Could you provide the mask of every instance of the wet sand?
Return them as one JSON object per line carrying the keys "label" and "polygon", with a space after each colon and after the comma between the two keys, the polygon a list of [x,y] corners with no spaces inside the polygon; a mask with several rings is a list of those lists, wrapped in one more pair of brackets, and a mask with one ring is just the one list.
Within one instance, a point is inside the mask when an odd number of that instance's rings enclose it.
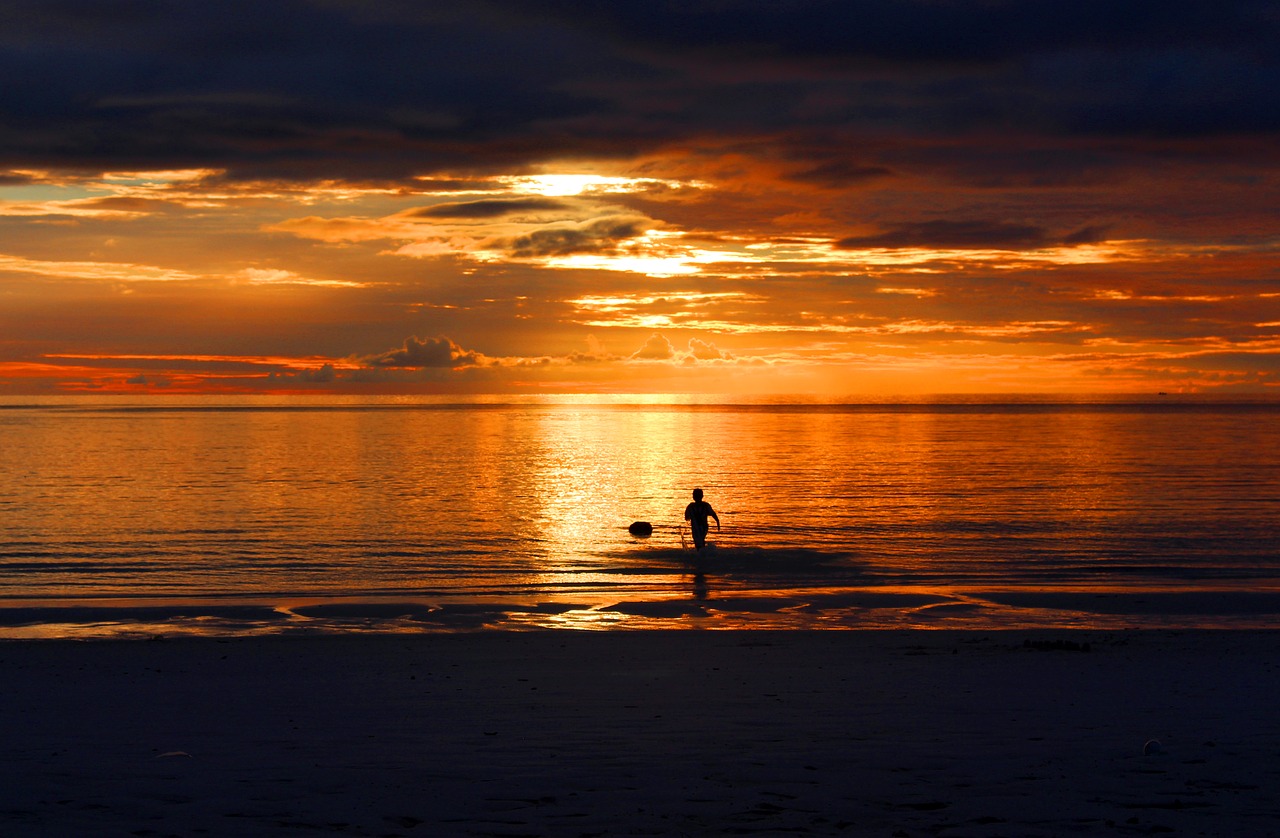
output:
{"label": "wet sand", "polygon": [[317,636],[0,644],[0,835],[685,835],[764,834],[945,836],[1101,834],[1280,835],[1280,631],[864,631],[790,632],[685,631],[603,632],[535,631],[395,636]]}

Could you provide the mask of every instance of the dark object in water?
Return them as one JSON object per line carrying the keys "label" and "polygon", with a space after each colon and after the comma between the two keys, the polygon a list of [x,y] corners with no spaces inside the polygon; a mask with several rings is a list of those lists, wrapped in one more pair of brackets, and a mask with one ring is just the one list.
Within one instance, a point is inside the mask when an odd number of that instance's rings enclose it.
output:
{"label": "dark object in water", "polygon": [[651,523],[643,521],[636,521],[631,524],[628,529],[632,535],[643,536],[648,536],[652,534],[653,528]]}

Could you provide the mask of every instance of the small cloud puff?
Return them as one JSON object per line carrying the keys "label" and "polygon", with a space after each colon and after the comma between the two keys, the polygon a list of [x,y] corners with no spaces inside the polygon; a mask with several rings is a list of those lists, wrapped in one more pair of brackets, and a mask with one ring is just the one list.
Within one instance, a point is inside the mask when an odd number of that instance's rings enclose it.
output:
{"label": "small cloud puff", "polygon": [[126,379],[125,383],[132,386],[155,387],[166,387],[170,386],[170,381],[167,377],[159,376],[151,376],[139,374]]}
{"label": "small cloud puff", "polygon": [[379,355],[369,356],[360,359],[363,363],[376,367],[453,368],[482,365],[483,356],[476,352],[464,349],[448,337],[441,336],[436,338],[419,339],[415,337],[406,338],[402,347]]}
{"label": "small cloud puff", "polygon": [[494,243],[516,258],[531,259],[556,257],[582,253],[612,253],[620,242],[640,236],[656,225],[653,220],[643,216],[633,215],[610,215],[574,225],[563,225],[549,226]]}
{"label": "small cloud puff", "polygon": [[688,343],[688,352],[683,354],[661,333],[654,333],[648,339],[645,344],[629,356],[631,360],[641,360],[664,361],[679,360],[686,364],[695,363],[699,361],[726,361],[733,360],[735,356],[717,347],[712,343],[696,338],[691,338]]}
{"label": "small cloud puff", "polygon": [[695,338],[691,338],[688,343],[689,353],[686,359],[697,360],[729,360],[733,358],[732,354],[719,349],[714,344]]}
{"label": "small cloud puff", "polygon": [[301,380],[310,383],[327,384],[336,381],[336,373],[333,364],[326,363],[319,368],[300,371],[296,376]]}
{"label": "small cloud puff", "polygon": [[414,210],[407,214],[411,217],[463,219],[491,219],[519,213],[564,211],[573,209],[574,205],[567,202],[550,198],[495,198],[461,202],[444,203]]}
{"label": "small cloud puff", "polygon": [[666,337],[654,332],[642,347],[632,354],[629,358],[640,360],[670,360],[675,357],[676,351],[674,347]]}
{"label": "small cloud puff", "polygon": [[566,360],[570,363],[597,363],[620,360],[619,358],[608,351],[602,342],[593,335],[588,335],[585,340],[587,348],[585,352],[580,351],[571,353]]}

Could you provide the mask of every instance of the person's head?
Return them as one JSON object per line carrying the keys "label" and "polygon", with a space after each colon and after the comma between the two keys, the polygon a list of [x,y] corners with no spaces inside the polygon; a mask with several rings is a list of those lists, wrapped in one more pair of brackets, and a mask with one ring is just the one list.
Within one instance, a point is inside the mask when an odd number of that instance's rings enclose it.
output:
{"label": "person's head", "polygon": [[692,493],[693,499],[696,501],[701,501],[703,497],[703,490],[700,488],[695,488]]}

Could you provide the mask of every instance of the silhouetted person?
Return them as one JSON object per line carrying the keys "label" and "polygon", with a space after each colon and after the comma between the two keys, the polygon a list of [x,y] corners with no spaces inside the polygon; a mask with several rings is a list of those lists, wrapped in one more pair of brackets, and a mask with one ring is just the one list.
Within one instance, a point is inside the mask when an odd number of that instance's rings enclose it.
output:
{"label": "silhouetted person", "polygon": [[684,517],[690,524],[692,535],[696,549],[700,552],[705,546],[706,537],[709,530],[709,518],[715,518],[718,532],[720,528],[720,522],[718,516],[710,504],[703,500],[703,492],[702,488],[695,488],[692,494],[694,500],[686,508]]}

